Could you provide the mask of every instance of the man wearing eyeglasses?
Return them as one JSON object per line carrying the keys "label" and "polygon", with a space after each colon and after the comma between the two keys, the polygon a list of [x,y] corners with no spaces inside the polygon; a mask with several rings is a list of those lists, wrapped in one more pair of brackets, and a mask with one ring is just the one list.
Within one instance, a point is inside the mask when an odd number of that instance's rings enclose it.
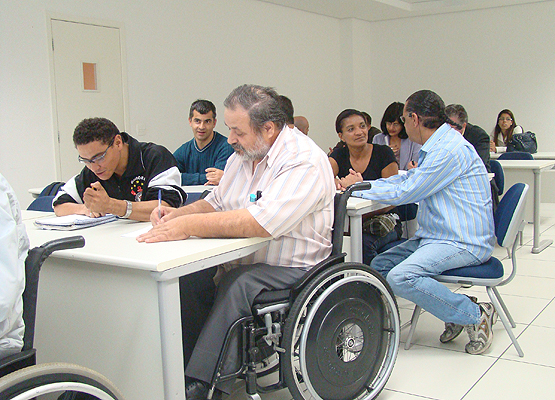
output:
{"label": "man wearing eyeglasses", "polygon": [[417,168],[409,170],[407,174],[374,181],[370,190],[356,193],[362,197],[393,205],[420,203],[417,218],[419,227],[413,238],[379,255],[372,260],[371,266],[385,276],[396,295],[410,300],[446,323],[446,329],[439,339],[444,343],[453,340],[466,328],[470,340],[464,348],[469,354],[481,354],[489,348],[493,339],[491,327],[496,318],[493,303],[477,303],[463,294],[455,293],[432,278],[447,270],[486,262],[492,255],[494,243],[494,229],[491,194],[486,168],[471,144],[449,125],[443,101],[435,92],[424,90],[413,94],[406,101],[401,119],[405,126],[409,139],[422,145],[419,155]]}
{"label": "man wearing eyeglasses", "polygon": [[70,179],[61,189],[53,201],[53,207],[57,216],[79,214],[95,217],[111,214],[139,221],[148,221],[151,213],[159,204],[177,207],[182,205],[186,197],[180,186],[181,177],[175,160],[167,149],[156,144],[139,142],[124,132],[120,132],[114,123],[104,118],[92,118],[81,121],[74,131],[73,140],[79,154],[78,160],[85,165],[81,173]]}

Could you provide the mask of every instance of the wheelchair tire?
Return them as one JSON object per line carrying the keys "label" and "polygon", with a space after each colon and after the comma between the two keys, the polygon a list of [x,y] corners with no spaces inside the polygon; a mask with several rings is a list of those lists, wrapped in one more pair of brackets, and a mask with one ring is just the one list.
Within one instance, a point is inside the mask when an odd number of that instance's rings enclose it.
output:
{"label": "wheelchair tire", "polygon": [[295,400],[315,399],[336,400],[372,400],[381,393],[392,371],[399,348],[400,332],[399,314],[395,298],[389,286],[380,274],[361,263],[340,263],[329,268],[311,280],[296,298],[285,324],[283,343],[285,349],[283,371],[285,383]]}
{"label": "wheelchair tire", "polygon": [[108,400],[123,400],[124,398],[118,390],[107,378],[96,372],[81,366],[63,363],[47,363],[25,368],[7,375],[0,379],[0,400],[20,400],[41,399],[43,395],[50,394],[49,400],[54,393],[59,394],[58,399],[93,400],[91,399]]}

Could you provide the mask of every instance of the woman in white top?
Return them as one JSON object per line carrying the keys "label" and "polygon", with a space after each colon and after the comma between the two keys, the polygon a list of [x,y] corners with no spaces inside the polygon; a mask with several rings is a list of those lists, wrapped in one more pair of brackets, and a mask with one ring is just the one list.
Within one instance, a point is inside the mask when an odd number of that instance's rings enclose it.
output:
{"label": "woman in white top", "polygon": [[418,159],[418,155],[421,145],[409,140],[404,125],[401,121],[400,118],[403,113],[404,104],[400,102],[394,102],[387,107],[381,121],[381,127],[382,133],[376,135],[373,139],[374,144],[388,145],[393,151],[400,169],[407,170],[417,166]]}
{"label": "woman in white top", "polygon": [[492,134],[490,144],[490,151],[496,152],[496,146],[507,146],[510,142],[512,140],[513,134],[523,133],[523,130],[521,126],[517,125],[515,120],[514,115],[510,110],[504,109],[498,114],[497,123]]}

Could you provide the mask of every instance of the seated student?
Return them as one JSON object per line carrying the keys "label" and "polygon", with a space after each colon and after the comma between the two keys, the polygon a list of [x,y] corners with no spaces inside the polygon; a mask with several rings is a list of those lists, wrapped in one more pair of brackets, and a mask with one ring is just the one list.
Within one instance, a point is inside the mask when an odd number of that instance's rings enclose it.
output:
{"label": "seated student", "polygon": [[[337,148],[330,154],[329,160],[336,179],[336,185],[338,189],[345,188],[357,182],[389,177],[398,173],[398,167],[392,150],[387,146],[367,143],[367,126],[363,114],[359,111],[352,109],[346,109],[339,114],[336,120],[336,130],[341,141],[345,143],[345,146]],[[398,240],[401,235],[401,224],[397,215],[393,213],[373,220],[377,213],[366,214],[363,226],[363,262],[369,265],[381,247],[393,241]],[[379,212],[378,214],[386,214],[394,208],[390,207]]]}
{"label": "seated student", "polygon": [[381,133],[381,130],[374,126],[372,126],[372,118],[367,112],[363,111],[361,111],[365,119],[368,129],[368,143],[372,143],[373,139],[376,135]]}
{"label": "seated student", "polygon": [[175,160],[167,149],[156,144],[139,142],[124,132],[120,132],[114,123],[104,118],[90,118],[80,122],[74,131],[73,140],[79,155],[79,161],[87,165],[80,173],[69,180],[60,190],[53,200],[53,207],[57,216],[80,214],[95,217],[111,214],[139,221],[149,221],[151,211],[158,207],[159,190],[161,190],[162,204],[176,207],[182,205],[186,196],[180,187],[180,177]]}
{"label": "seated student", "polygon": [[381,126],[382,132],[374,137],[373,144],[388,145],[393,151],[400,170],[407,170],[416,167],[418,156],[421,147],[422,146],[410,140],[400,119],[402,115],[404,104],[399,102],[394,102],[387,107],[381,121]]}
{"label": "seated student", "polygon": [[444,102],[436,93],[424,89],[411,95],[406,101],[402,118],[409,138],[422,145],[418,168],[412,169],[406,174],[376,181],[370,190],[357,193],[361,197],[394,205],[419,202],[418,223],[420,227],[413,238],[375,257],[370,266],[385,276],[395,295],[411,301],[445,322],[445,330],[439,340],[444,343],[454,340],[465,328],[470,339],[464,349],[471,354],[481,354],[489,348],[493,340],[492,323],[496,319],[493,303],[477,303],[463,294],[453,292],[446,286],[432,278],[447,270],[472,265],[478,265],[488,260],[492,254],[495,241],[491,195],[486,169],[471,144],[447,124]]}
{"label": "seated student", "polygon": [[306,117],[302,116],[295,116],[294,119],[294,123],[295,127],[303,133],[303,134],[308,135],[309,129],[309,123]]}
{"label": "seated student", "polygon": [[179,170],[181,173],[181,185],[218,185],[223,174],[223,170],[229,156],[233,153],[233,149],[228,143],[226,137],[213,130],[216,125],[216,109],[214,104],[207,100],[197,100],[190,106],[189,117],[189,123],[192,129],[194,138],[184,144],[176,150],[173,154],[177,162]]}
{"label": "seated student", "polygon": [[515,123],[516,121],[514,115],[511,110],[505,109],[500,111],[497,118],[497,122],[491,136],[490,149],[492,152],[496,152],[498,146],[507,147],[510,142],[511,142],[513,134],[523,133],[523,128]]}
{"label": "seated student", "polygon": [[20,352],[23,346],[24,325],[23,318],[23,301],[22,296],[25,284],[25,261],[29,248],[29,241],[21,217],[21,211],[16,197],[11,186],[0,173],[0,359]]}
{"label": "seated student", "polygon": [[[272,89],[253,85],[243,85],[233,90],[225,101],[225,121],[230,130],[229,139],[235,152],[228,161],[221,183],[204,199],[175,210],[164,207],[161,221],[155,211],[152,215],[153,227],[151,231],[138,237],[138,241],[151,242],[186,239],[191,236],[204,237],[272,237],[269,245],[242,259],[222,276],[210,314],[193,322],[203,327],[185,371],[187,383],[186,396],[188,400],[205,400],[228,328],[240,317],[250,315],[253,299],[264,289],[288,289],[313,266],[328,257],[331,251],[331,231],[333,218],[334,188],[332,171],[326,156],[310,138],[287,126],[285,112],[280,106],[278,94]],[[217,386],[220,390],[229,391],[233,381],[227,381]],[[225,365],[233,365],[237,355],[231,352]],[[200,295],[198,289],[188,297]],[[258,192],[261,196],[250,197]]]}

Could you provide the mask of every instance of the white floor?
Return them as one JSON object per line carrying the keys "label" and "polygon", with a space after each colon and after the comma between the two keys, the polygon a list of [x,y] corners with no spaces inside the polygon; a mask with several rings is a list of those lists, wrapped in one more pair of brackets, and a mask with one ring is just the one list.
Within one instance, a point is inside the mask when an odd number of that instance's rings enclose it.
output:
{"label": "white floor", "polygon": [[[424,313],[420,318],[411,349],[407,351],[402,347],[409,329],[403,331],[401,338],[402,344],[393,372],[385,389],[379,397],[380,400],[415,400],[422,399],[445,400],[463,400],[524,399],[528,400],[555,399],[555,243],[539,254],[531,254],[533,227],[529,223],[524,230],[524,244],[517,252],[518,268],[514,281],[499,290],[518,325],[514,332],[524,352],[524,358],[519,357],[500,321],[494,327],[494,343],[484,355],[474,356],[465,353],[464,347],[469,337],[464,333],[451,343],[441,344],[438,339],[443,329],[443,323],[428,313]],[[555,204],[542,204],[541,213],[542,238],[555,239]],[[398,299],[402,324],[408,322],[414,306],[406,300]],[[292,398],[287,389],[261,396],[263,400],[288,400]],[[475,295],[481,301],[489,301],[484,289],[480,288],[463,289],[454,287],[458,291]],[[503,260],[507,270],[511,263],[504,249],[496,248],[494,255]],[[247,398],[243,387],[238,387],[228,399],[235,400]]]}

